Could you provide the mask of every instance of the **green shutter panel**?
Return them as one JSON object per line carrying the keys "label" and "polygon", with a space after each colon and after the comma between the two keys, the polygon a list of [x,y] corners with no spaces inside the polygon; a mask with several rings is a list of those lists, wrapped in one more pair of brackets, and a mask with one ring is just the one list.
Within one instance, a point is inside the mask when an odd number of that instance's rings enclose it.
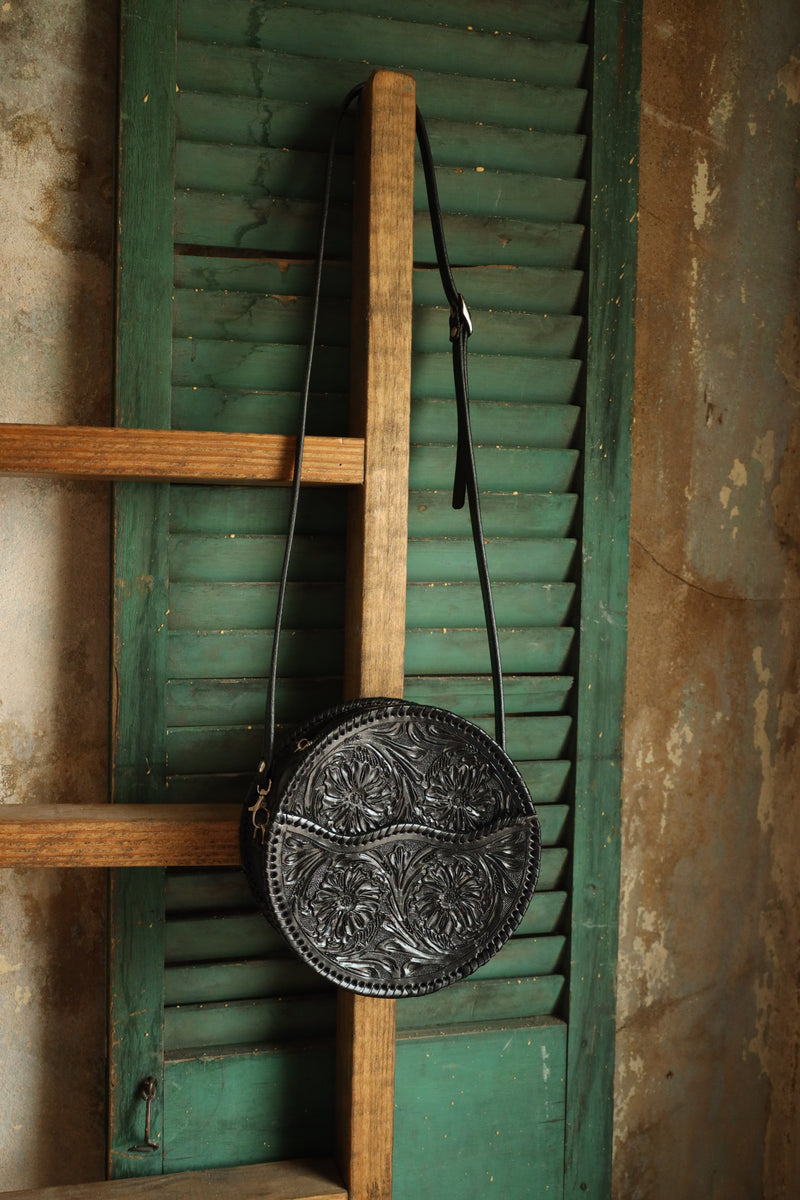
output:
{"label": "green shutter panel", "polygon": [[[433,146],[451,259],[474,320],[470,365],[474,436],[506,680],[509,746],[537,801],[545,845],[539,890],[515,937],[471,979],[432,996],[398,1002],[395,1195],[482,1195],[489,1178],[505,1197],[563,1195],[570,957],[573,998],[581,966],[570,943],[576,801],[577,694],[585,679],[577,632],[581,567],[586,379],[588,45],[587,4],[487,3],[466,11],[456,0],[288,4],[181,0],[176,21],[171,4],[146,6],[149,28],[129,1],[123,26],[122,173],[120,422],[227,431],[293,432],[305,344],[322,163],[333,110],[344,92],[378,66],[413,71]],[[126,1175],[331,1153],[334,993],[287,952],[253,907],[243,878],[235,870],[118,873],[115,887],[112,1171]],[[240,800],[257,757],[287,502],[281,490],[132,485],[117,489],[117,658],[116,793],[119,799]],[[491,682],[467,515],[450,507],[456,436],[446,312],[435,266],[420,169],[416,185],[413,365],[405,695],[454,709],[492,729]],[[309,488],[303,495],[279,680],[279,715],[290,723],[339,698],[341,675],[345,501],[342,491]],[[337,174],[310,419],[313,433],[345,432],[349,325],[349,130],[345,129]],[[147,1158],[132,1153],[130,1083],[150,1073],[158,1076],[162,1151]],[[148,147],[158,147],[158,193],[147,216],[158,242],[138,247],[124,209],[152,191]],[[158,97],[151,90],[153,46],[160,72]],[[146,351],[136,313],[151,327]]]}

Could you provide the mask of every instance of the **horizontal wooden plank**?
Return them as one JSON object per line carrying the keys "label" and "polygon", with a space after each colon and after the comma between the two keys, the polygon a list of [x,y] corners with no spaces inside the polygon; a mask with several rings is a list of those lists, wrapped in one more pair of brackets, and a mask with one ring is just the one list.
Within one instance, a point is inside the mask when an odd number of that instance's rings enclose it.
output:
{"label": "horizontal wooden plank", "polygon": [[255,15],[249,0],[228,0],[223,14],[217,6],[195,0],[181,16],[180,36],[213,43],[295,53],[300,46],[304,55],[318,59],[352,59],[366,64],[409,71],[445,69],[456,60],[460,74],[481,78],[497,78],[554,87],[574,87],[580,83],[586,59],[586,46],[574,41],[545,41],[507,32],[507,25],[488,31],[465,28],[463,19],[455,26],[445,26],[429,11],[423,20],[411,20],[405,9],[386,16],[367,10],[354,12],[331,6],[328,11],[318,6],[312,13],[300,5],[275,6]]}
{"label": "horizontal wooden plank", "polygon": [[50,805],[0,805],[0,867],[35,866],[61,867],[80,866],[228,865],[239,862],[238,827],[239,809],[226,805],[103,805],[54,804]]}
{"label": "horizontal wooden plank", "polygon": [[333,1163],[329,1161],[296,1160],[198,1171],[177,1172],[169,1175],[108,1181],[3,1192],[4,1200],[128,1200],[242,1200],[347,1200],[347,1192]]}
{"label": "horizontal wooden plank", "polygon": [[[170,530],[172,534],[235,535],[282,535],[287,528],[288,494],[287,489],[273,489],[268,495],[245,488],[185,485],[170,492]],[[482,524],[486,537],[562,539],[569,535],[577,506],[577,498],[573,493],[557,494],[504,492],[481,495]],[[453,510],[450,492],[412,490],[409,494],[409,535],[413,538],[469,536],[469,518],[467,510]],[[344,490],[320,488],[304,493],[298,516],[298,534],[341,533],[344,528],[347,496]]]}
{"label": "horizontal wooden plank", "polygon": [[[309,104],[298,101],[275,101],[261,97],[227,95],[183,90],[176,97],[177,135],[186,141],[223,143],[235,145],[322,151],[328,146],[331,106]],[[426,124],[435,160],[440,165],[461,166],[465,164],[510,170],[534,170],[544,176],[570,178],[579,175],[585,147],[584,135],[505,128],[495,125],[426,119]],[[338,144],[340,151],[347,153],[353,148],[347,125]]]}
{"label": "horizontal wooden plank", "polygon": [[[259,484],[287,484],[293,475],[294,439],[285,436],[95,427],[0,424],[0,473],[49,475],[126,480],[158,480],[224,482]],[[364,447],[361,439],[307,437],[302,476],[307,483],[357,483],[363,480]]]}
{"label": "horizontal wooden plank", "polygon": [[[193,679],[168,681],[166,701],[167,727],[172,729],[188,726],[217,726],[223,724],[260,725],[264,717],[265,687],[263,679],[240,678],[236,679]],[[406,676],[404,697],[417,703],[432,704],[471,718],[493,712],[492,680],[487,676]],[[514,713],[562,712],[573,685],[570,675],[506,676],[503,680],[506,710],[510,720]],[[341,698],[341,683],[334,677],[313,676],[306,679],[278,678],[276,690],[276,709],[283,723],[290,724],[338,703]]]}

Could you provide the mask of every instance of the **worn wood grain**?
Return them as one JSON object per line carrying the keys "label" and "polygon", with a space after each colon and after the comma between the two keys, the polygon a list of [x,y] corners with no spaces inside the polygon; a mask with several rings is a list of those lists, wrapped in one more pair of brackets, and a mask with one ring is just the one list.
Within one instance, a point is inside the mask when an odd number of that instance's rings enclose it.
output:
{"label": "worn wood grain", "polygon": [[347,1200],[347,1193],[341,1183],[335,1167],[332,1162],[297,1160],[267,1164],[205,1171],[181,1172],[163,1176],[61,1186],[2,1193],[4,1200]]}
{"label": "worn wood grain", "polygon": [[[251,484],[285,484],[291,481],[293,470],[294,438],[280,435],[158,429],[0,424],[0,473],[29,474],[140,481],[157,480],[161,481]],[[363,477],[363,443],[357,438],[308,436],[302,474],[306,483],[359,483]]]}
{"label": "worn wood grain", "polygon": [[0,806],[0,866],[119,867],[171,865],[228,865],[239,861],[238,834],[239,808],[226,805],[113,804],[103,805],[58,804],[37,806]]}
{"label": "worn wood grain", "polygon": [[[347,595],[344,696],[402,696],[404,675],[406,569],[411,368],[413,235],[413,164],[415,141],[415,86],[410,76],[379,71],[371,77],[360,103],[360,125],[356,156],[352,309],[351,430],[365,439],[365,484],[351,493],[348,524]],[[338,1010],[337,1065],[337,1123],[340,1161],[352,1200],[391,1200],[392,1186],[395,1002],[340,992]]]}

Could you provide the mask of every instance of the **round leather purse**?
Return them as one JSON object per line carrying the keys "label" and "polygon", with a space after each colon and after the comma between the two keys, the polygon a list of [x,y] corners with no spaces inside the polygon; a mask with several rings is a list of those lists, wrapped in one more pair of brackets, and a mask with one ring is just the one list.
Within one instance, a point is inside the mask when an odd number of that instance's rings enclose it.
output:
{"label": "round leather purse", "polygon": [[[481,522],[478,487],[469,421],[466,343],[472,328],[467,307],[457,291],[447,257],[432,158],[424,124],[418,112],[417,129],[440,274],[449,305],[458,429],[454,507],[461,507],[467,497],[489,641],[495,712],[495,737],[459,715],[438,708],[390,698],[368,698],[345,703],[303,722],[275,745],[275,689],[281,621],[299,494],[307,406],[336,135],[331,139],[325,184],[310,336],[286,542],[268,684],[264,751],[241,814],[242,863],[262,911],[301,959],[334,984],[368,995],[399,998],[433,992],[470,974],[494,955],[516,928],[531,899],[538,875],[541,851],[539,823],[526,784],[505,751],[502,669]],[[344,100],[339,119],[361,90],[359,86]]]}

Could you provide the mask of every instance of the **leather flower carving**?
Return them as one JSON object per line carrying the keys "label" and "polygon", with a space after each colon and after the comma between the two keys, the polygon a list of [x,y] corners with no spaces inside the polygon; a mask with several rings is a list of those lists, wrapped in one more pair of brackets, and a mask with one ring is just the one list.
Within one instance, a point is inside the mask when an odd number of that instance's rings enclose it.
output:
{"label": "leather flower carving", "polygon": [[330,756],[316,780],[315,789],[316,818],[322,826],[347,834],[362,833],[373,830],[390,821],[397,803],[397,785],[390,768],[380,756],[365,749],[361,749],[350,753]]}
{"label": "leather flower carving", "polygon": [[425,803],[422,815],[426,823],[461,832],[478,830],[498,814],[498,789],[484,761],[460,748],[442,754],[430,765],[425,781]]}
{"label": "leather flower carving", "polygon": [[369,864],[362,861],[340,861],[329,866],[315,890],[313,901],[313,914],[318,942],[334,953],[349,952],[370,939],[374,933],[382,905],[384,889],[382,878]]}
{"label": "leather flower carving", "polygon": [[414,885],[410,898],[411,906],[419,926],[441,946],[450,948],[467,937],[474,937],[482,930],[489,901],[486,877],[468,860],[458,857],[447,857],[429,863]]}

